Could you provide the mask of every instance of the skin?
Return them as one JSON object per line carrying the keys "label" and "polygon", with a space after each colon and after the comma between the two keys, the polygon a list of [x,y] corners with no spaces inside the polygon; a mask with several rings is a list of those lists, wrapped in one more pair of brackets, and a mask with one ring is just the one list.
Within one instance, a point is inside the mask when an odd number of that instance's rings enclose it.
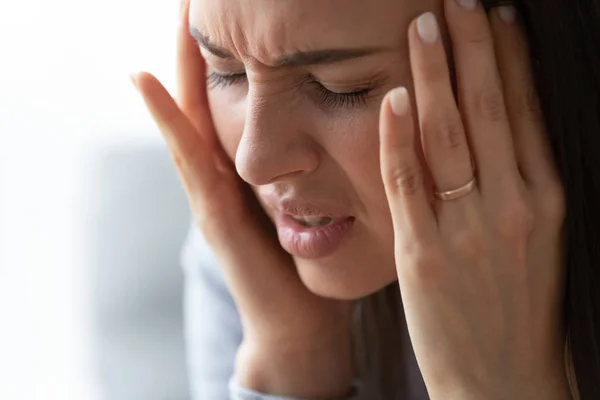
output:
{"label": "skin", "polygon": [[[356,299],[398,279],[410,340],[431,399],[569,399],[562,355],[564,336],[561,307],[563,275],[561,236],[565,212],[563,192],[553,164],[533,88],[524,36],[517,22],[502,22],[496,10],[488,17],[480,5],[468,11],[452,0],[418,4],[447,22],[446,46],[438,34],[429,43],[418,31],[416,2],[302,1],[258,0],[252,3],[229,0],[205,0],[184,4],[178,44],[178,99],[176,103],[152,74],[134,75],[134,82],[164,135],[186,189],[197,224],[213,248],[241,314],[245,337],[237,357],[236,377],[244,386],[272,394],[318,399],[345,396],[353,376],[350,325],[352,303],[334,299]],[[261,197],[272,192],[331,198],[357,216],[356,234],[333,256],[319,261],[293,260],[279,247],[266,214],[261,212]],[[347,46],[376,47],[384,50],[358,60],[310,68],[274,68],[276,57],[299,50]],[[323,85],[337,85],[339,91],[351,91],[368,81],[376,87],[364,106],[351,110],[321,108],[305,85],[307,76],[317,77]],[[226,64],[206,54],[208,70],[189,32],[189,23],[233,56]],[[213,68],[229,74],[247,71],[247,82],[205,92],[205,77]],[[448,201],[431,200],[432,185],[441,191],[458,188],[475,176],[478,187],[460,199]],[[457,75],[454,90],[446,55],[452,48]],[[376,71],[386,79],[368,77]],[[388,90],[403,85],[407,90]]]}
{"label": "skin", "polygon": [[[412,80],[407,50],[407,28],[409,21],[424,10],[441,9],[440,1],[403,1],[381,0],[366,2],[360,0],[338,1],[290,1],[262,0],[253,3],[222,0],[204,0],[191,2],[190,23],[213,43],[231,52],[235,60],[225,60],[200,47],[211,71],[223,74],[246,72],[248,78],[227,88],[213,88],[208,94],[216,130],[227,154],[234,163],[240,176],[254,188],[259,197],[274,193],[280,196],[293,194],[306,199],[332,202],[357,219],[352,236],[330,257],[316,260],[294,259],[302,280],[311,291],[323,296],[346,299],[359,298],[374,292],[397,279],[393,254],[393,231],[388,204],[380,174],[378,124],[381,101],[389,90],[400,85],[411,85]],[[364,48],[376,49],[371,55],[335,63],[287,68],[272,67],[278,56],[301,50]],[[329,107],[324,105],[311,82],[311,77],[333,92],[351,92],[368,87],[372,89],[365,104],[354,107]]]}

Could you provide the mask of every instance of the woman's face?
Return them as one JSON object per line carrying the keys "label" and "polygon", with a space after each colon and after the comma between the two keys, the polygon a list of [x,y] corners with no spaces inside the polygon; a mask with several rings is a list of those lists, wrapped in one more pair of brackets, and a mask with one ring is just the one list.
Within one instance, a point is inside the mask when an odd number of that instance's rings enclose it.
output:
{"label": "woman's face", "polygon": [[201,50],[208,64],[208,92],[214,122],[220,139],[242,178],[251,185],[269,215],[275,221],[282,246],[294,256],[300,276],[309,289],[323,296],[349,299],[361,297],[380,289],[396,279],[394,256],[394,233],[380,172],[378,121],[380,104],[386,92],[397,86],[412,87],[407,44],[408,23],[423,11],[433,11],[441,16],[441,0],[383,0],[192,0],[190,12],[190,24],[201,44]]}

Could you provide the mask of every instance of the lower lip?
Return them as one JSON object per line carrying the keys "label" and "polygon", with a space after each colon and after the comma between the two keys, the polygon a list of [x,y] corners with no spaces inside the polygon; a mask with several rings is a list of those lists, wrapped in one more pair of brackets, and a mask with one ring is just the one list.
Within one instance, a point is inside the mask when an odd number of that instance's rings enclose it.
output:
{"label": "lower lip", "polygon": [[300,258],[309,259],[315,259],[325,257],[333,253],[341,244],[343,239],[347,236],[354,224],[355,219],[352,217],[335,220],[326,226],[308,227],[303,225],[299,222],[286,214],[279,214],[275,220],[279,239],[283,248],[292,255]]}

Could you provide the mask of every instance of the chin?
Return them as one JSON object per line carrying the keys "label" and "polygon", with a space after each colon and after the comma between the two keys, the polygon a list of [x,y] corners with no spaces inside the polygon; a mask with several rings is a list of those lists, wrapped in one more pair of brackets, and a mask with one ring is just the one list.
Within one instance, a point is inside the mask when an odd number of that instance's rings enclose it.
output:
{"label": "chin", "polygon": [[378,292],[393,282],[397,280],[395,264],[393,257],[370,257],[366,255],[360,258],[352,257],[337,257],[333,256],[327,259],[318,260],[294,259],[301,279],[309,290],[319,296],[341,300],[356,300]]}

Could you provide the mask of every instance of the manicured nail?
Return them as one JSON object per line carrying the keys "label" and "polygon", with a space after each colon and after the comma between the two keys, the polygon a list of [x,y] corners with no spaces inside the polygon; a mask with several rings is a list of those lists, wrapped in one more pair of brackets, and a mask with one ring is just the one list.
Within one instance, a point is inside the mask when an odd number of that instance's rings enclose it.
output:
{"label": "manicured nail", "polygon": [[477,0],[457,0],[457,3],[463,8],[471,11],[476,9],[477,5]]}
{"label": "manicured nail", "polygon": [[435,16],[432,12],[428,12],[423,14],[418,18],[417,23],[417,30],[419,35],[424,43],[430,44],[434,44],[437,40],[439,35],[439,29],[437,21]]}
{"label": "manicured nail", "polygon": [[179,19],[182,20],[188,6],[188,1],[186,0],[180,0],[180,8]]}
{"label": "manicured nail", "polygon": [[137,82],[136,73],[130,73],[129,76],[132,83],[137,90],[139,90],[137,86]]}
{"label": "manicured nail", "polygon": [[390,105],[393,113],[397,116],[403,116],[407,114],[409,107],[409,101],[407,89],[403,87],[393,89],[390,93]]}
{"label": "manicured nail", "polygon": [[516,10],[514,6],[510,5],[504,5],[506,6],[502,6],[498,7],[498,13],[501,19],[506,23],[511,24],[515,22],[516,18]]}

